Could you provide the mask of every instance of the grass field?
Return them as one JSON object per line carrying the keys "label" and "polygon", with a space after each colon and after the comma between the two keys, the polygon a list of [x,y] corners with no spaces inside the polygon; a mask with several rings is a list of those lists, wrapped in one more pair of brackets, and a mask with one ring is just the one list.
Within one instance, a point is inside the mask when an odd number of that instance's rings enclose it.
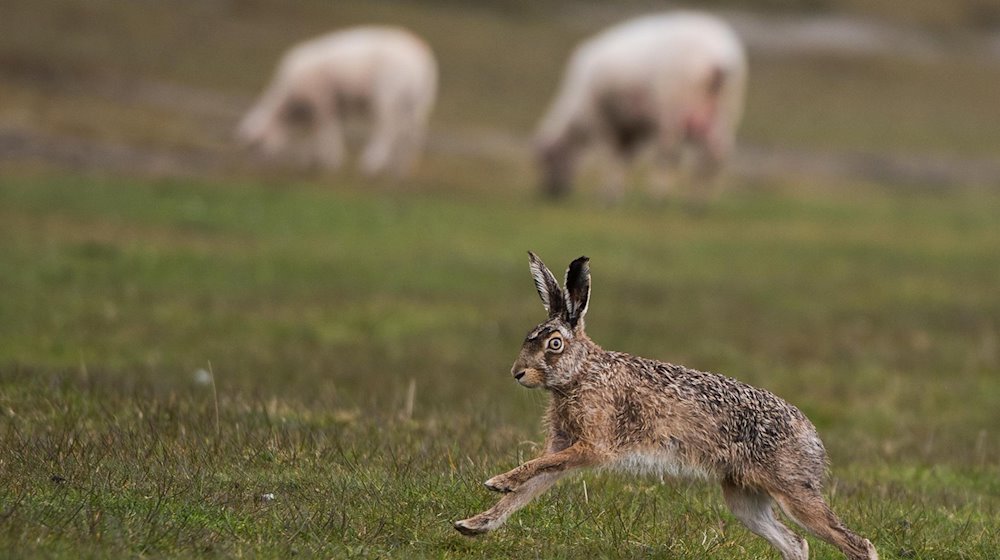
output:
{"label": "grass field", "polygon": [[[603,346],[715,371],[770,389],[800,407],[817,424],[833,461],[826,495],[846,522],[875,543],[883,559],[990,559],[1000,553],[1000,189],[957,183],[921,188],[855,177],[731,179],[728,191],[703,213],[676,199],[652,201],[638,191],[609,209],[587,188],[562,204],[537,199],[527,158],[433,148],[415,181],[398,186],[367,184],[350,172],[336,178],[241,166],[225,135],[278,56],[273,48],[337,23],[376,19],[405,22],[433,38],[445,69],[435,134],[526,136],[551,91],[561,53],[593,27],[513,2],[460,10],[457,3],[299,3],[282,15],[257,2],[165,4],[60,0],[48,11],[18,1],[0,21],[0,130],[84,143],[126,145],[139,155],[163,151],[231,162],[203,174],[198,166],[128,172],[87,161],[0,160],[0,557],[660,558],[714,559],[777,557],[731,517],[714,485],[590,472],[567,479],[490,536],[467,540],[450,527],[496,499],[480,483],[538,452],[545,395],[516,385],[508,373],[525,332],[544,316],[528,272],[526,250],[534,250],[558,271],[579,254],[591,256],[594,285],[587,332]],[[999,65],[831,56],[761,56],[751,52],[754,69],[744,140],[747,144],[815,150],[881,150],[925,156],[993,157],[1000,146]],[[217,95],[199,105],[178,96],[146,98],[133,86],[152,83]],[[188,42],[174,27],[198,23],[216,32]],[[832,547],[811,539],[812,558],[841,558]],[[105,35],[92,23],[97,15],[114,20]],[[503,37],[513,40],[508,52],[495,50]]]}

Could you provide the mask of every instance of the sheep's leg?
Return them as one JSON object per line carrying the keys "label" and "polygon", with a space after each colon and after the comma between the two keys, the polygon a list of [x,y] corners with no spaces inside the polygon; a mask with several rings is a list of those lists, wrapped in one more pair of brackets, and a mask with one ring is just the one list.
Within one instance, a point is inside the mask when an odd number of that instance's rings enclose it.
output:
{"label": "sheep's leg", "polygon": [[401,178],[411,173],[425,145],[430,114],[433,106],[432,100],[424,94],[412,92],[399,106],[402,126],[397,137],[394,152],[392,171],[396,178]]}
{"label": "sheep's leg", "polygon": [[627,159],[616,150],[610,149],[608,155],[604,168],[603,188],[605,200],[610,204],[615,204],[621,201],[625,193],[625,186],[627,177],[628,163]]}
{"label": "sheep's leg", "polygon": [[696,207],[703,208],[708,206],[722,194],[722,183],[720,179],[720,172],[722,168],[722,161],[710,152],[700,147],[695,150],[691,175],[692,189],[690,193],[690,200]]}
{"label": "sheep's leg", "polygon": [[343,162],[345,153],[345,144],[340,115],[333,107],[323,109],[317,109],[313,123],[314,129],[315,154],[316,160],[324,169],[331,171],[339,169]]}
{"label": "sheep's leg", "polygon": [[373,132],[372,137],[364,151],[361,161],[361,167],[363,172],[369,176],[377,176],[384,172],[388,166],[392,158],[393,147],[393,139],[396,135],[395,129],[394,125],[386,124],[381,126],[377,126]]}
{"label": "sheep's leg", "polygon": [[401,154],[399,157],[398,174],[402,176],[410,174],[415,166],[418,158],[424,150],[426,142],[428,125],[428,116],[418,116],[413,121]]}
{"label": "sheep's leg", "polygon": [[720,117],[716,115],[713,121],[706,124],[708,128],[700,135],[689,139],[694,149],[694,158],[692,172],[692,179],[696,190],[695,197],[701,204],[706,204],[717,198],[721,193],[722,183],[719,179],[723,165],[733,148],[735,139],[731,127]]}
{"label": "sheep's leg", "polygon": [[654,167],[649,186],[650,192],[656,198],[665,198],[671,189],[677,186],[678,175],[683,163],[685,136],[685,127],[684,118],[675,111],[667,111],[666,108],[672,107],[675,103],[665,103],[665,107],[655,118],[655,135],[652,140],[654,144]]}
{"label": "sheep's leg", "polygon": [[410,174],[415,165],[417,158],[423,147],[426,125],[420,118],[412,117],[404,122],[396,136],[389,164],[386,168],[397,180]]}
{"label": "sheep's leg", "polygon": [[666,198],[669,192],[676,184],[682,161],[681,141],[676,132],[661,132],[658,140],[654,170],[650,180],[650,191],[653,196],[661,199]]}
{"label": "sheep's leg", "polygon": [[361,162],[362,171],[369,176],[375,176],[384,173],[394,160],[394,153],[408,123],[402,115],[401,100],[382,95],[376,97],[373,101],[373,123],[371,129],[371,137],[362,155]]}
{"label": "sheep's leg", "polygon": [[733,135],[722,123],[717,123],[706,137],[696,140],[697,152],[697,158],[695,162],[695,176],[704,182],[709,182],[715,178],[721,169],[723,163],[728,157],[734,143]]}

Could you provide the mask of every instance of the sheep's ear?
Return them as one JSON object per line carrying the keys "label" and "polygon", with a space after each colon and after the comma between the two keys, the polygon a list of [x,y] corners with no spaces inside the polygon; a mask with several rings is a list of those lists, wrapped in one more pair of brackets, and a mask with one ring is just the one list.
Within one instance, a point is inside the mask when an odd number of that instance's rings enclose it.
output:
{"label": "sheep's ear", "polygon": [[591,288],[589,257],[581,256],[570,264],[566,272],[565,284],[565,297],[568,321],[574,328],[581,324],[588,308]]}
{"label": "sheep's ear", "polygon": [[554,276],[542,261],[533,253],[529,251],[529,265],[539,295],[550,317],[554,317],[561,314],[565,311],[565,306],[562,292]]}

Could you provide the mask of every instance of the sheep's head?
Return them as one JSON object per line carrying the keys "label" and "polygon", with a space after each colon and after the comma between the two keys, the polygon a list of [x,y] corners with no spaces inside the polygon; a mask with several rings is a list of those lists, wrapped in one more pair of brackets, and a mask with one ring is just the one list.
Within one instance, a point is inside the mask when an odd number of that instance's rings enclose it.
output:
{"label": "sheep's head", "polygon": [[588,306],[590,291],[589,258],[581,257],[571,263],[566,273],[565,288],[560,288],[552,273],[537,256],[529,252],[531,271],[540,297],[548,313],[548,318],[529,332],[522,345],[521,351],[510,372],[520,384],[529,388],[541,387],[550,388],[564,386],[571,383],[589,350],[589,340],[584,331],[584,317]]}
{"label": "sheep's head", "polygon": [[570,191],[573,175],[573,160],[572,151],[567,142],[556,140],[544,140],[537,143],[536,154],[542,177],[542,189],[548,196],[557,197],[565,195]]}

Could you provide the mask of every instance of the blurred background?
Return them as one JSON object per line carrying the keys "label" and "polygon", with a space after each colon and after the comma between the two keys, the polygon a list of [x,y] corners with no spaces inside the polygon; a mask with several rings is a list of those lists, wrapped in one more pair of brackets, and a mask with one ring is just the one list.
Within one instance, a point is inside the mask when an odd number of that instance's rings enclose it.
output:
{"label": "blurred background", "polygon": [[[577,42],[624,18],[681,5],[641,1],[510,1],[7,0],[0,9],[0,398],[6,459],[0,459],[0,541],[45,555],[85,549],[97,556],[157,553],[167,555],[483,556],[732,558],[769,554],[724,511],[715,490],[630,482],[597,474],[559,487],[489,541],[462,541],[448,525],[491,503],[479,482],[537,451],[545,396],[516,386],[508,372],[525,332],[544,316],[527,270],[526,250],[536,251],[556,272],[581,253],[591,257],[594,287],[587,331],[603,346],[726,374],[772,390],[802,408],[818,426],[832,457],[834,508],[877,544],[883,558],[990,558],[1000,544],[1000,376],[1000,4],[995,0],[718,0],[682,6],[708,10],[729,22],[748,46],[750,68],[745,116],[720,197],[702,213],[634,188],[611,209],[599,197],[600,159],[589,160],[576,193],[560,203],[542,199],[530,149],[531,135],[557,89],[568,55]],[[290,45],[332,30],[364,23],[400,24],[426,39],[439,59],[440,87],[425,154],[412,178],[398,183],[367,180],[350,167],[337,174],[260,161],[234,144],[233,132]],[[832,549],[814,544],[815,558],[833,558]]]}
{"label": "blurred background", "polygon": [[[111,173],[144,173],[155,176],[224,173],[247,168],[246,156],[234,152],[231,136],[234,124],[268,82],[281,55],[294,43],[339,28],[370,22],[404,25],[429,41],[440,61],[441,81],[428,164],[421,178],[461,176],[455,168],[473,161],[492,167],[490,176],[515,190],[531,182],[526,142],[554,93],[570,50],[579,40],[627,17],[676,6],[645,2],[347,2],[294,2],[279,8],[267,2],[235,1],[181,2],[10,2],[5,8],[2,42],[4,165],[25,167],[34,162]],[[844,176],[925,185],[959,182],[991,183],[997,178],[997,68],[1000,57],[1000,4],[985,0],[934,2],[812,0],[801,2],[712,2],[688,6],[712,9],[734,26],[750,50],[752,75],[735,174],[741,178]],[[456,183],[453,178],[427,182]]]}

